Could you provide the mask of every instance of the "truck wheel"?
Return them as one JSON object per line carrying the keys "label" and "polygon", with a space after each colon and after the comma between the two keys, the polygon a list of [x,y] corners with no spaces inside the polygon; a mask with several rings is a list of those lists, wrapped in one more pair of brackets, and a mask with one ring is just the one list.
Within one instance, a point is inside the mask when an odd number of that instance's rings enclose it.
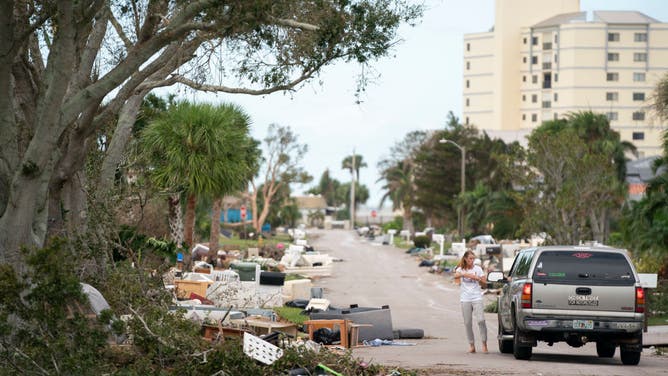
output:
{"label": "truck wheel", "polygon": [[596,342],[596,348],[598,356],[602,358],[612,358],[614,355],[616,348],[616,347],[613,343],[598,341],[600,342]]}
{"label": "truck wheel", "polygon": [[640,359],[641,355],[641,352],[635,351],[626,350],[623,346],[620,346],[620,352],[621,360],[624,365],[635,365],[639,364]]}
{"label": "truck wheel", "polygon": [[513,353],[515,358],[518,359],[527,360],[531,358],[532,352],[532,346],[527,346],[521,343],[519,339],[521,334],[521,332],[517,324],[516,320],[514,320]]}
{"label": "truck wheel", "polygon": [[505,354],[514,352],[513,351],[513,341],[509,340],[506,340],[501,337],[505,334],[506,334],[502,326],[502,322],[499,316],[497,316],[498,320],[498,346],[501,353],[505,353]]}

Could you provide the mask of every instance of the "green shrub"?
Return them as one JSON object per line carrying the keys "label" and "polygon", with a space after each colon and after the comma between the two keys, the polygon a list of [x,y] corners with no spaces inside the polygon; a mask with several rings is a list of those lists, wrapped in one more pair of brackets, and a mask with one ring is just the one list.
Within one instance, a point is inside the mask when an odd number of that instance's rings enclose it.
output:
{"label": "green shrub", "polygon": [[494,300],[486,306],[485,305],[484,311],[487,313],[498,313],[498,301],[496,300]]}
{"label": "green shrub", "polygon": [[422,248],[428,248],[431,244],[431,240],[428,236],[424,235],[422,236],[417,236],[415,237],[413,242],[414,242],[415,247]]}

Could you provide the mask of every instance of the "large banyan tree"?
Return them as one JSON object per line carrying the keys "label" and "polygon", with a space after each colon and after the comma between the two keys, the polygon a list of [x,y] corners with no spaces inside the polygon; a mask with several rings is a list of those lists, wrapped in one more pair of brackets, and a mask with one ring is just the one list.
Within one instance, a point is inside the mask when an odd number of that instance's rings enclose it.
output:
{"label": "large banyan tree", "polygon": [[[51,234],[75,235],[87,226],[87,198],[98,197],[113,184],[116,169],[122,159],[143,97],[153,89],[179,84],[201,91],[263,95],[278,91],[296,90],[302,84],[316,76],[323,67],[338,61],[368,64],[387,54],[397,40],[397,30],[400,25],[412,23],[421,16],[422,8],[397,0],[7,0],[0,2],[0,261],[21,264],[20,246],[42,246]],[[99,173],[93,178],[85,173],[86,158],[94,151],[102,155],[98,163]],[[104,126],[108,136],[101,148],[100,133]]]}

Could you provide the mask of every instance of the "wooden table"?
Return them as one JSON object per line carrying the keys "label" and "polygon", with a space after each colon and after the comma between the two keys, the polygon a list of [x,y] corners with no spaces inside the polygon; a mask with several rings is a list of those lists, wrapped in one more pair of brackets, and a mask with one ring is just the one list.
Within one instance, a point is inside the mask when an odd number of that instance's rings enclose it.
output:
{"label": "wooden table", "polygon": [[250,327],[257,335],[268,334],[274,331],[285,333],[296,338],[297,334],[297,327],[295,324],[287,322],[271,321],[271,319],[261,316],[251,316],[244,319],[240,319],[230,320],[231,323],[241,327]]}
{"label": "wooden table", "polygon": [[350,329],[350,347],[354,347],[359,346],[359,328],[362,327],[373,327],[373,324],[364,324],[352,323],[348,325]]}

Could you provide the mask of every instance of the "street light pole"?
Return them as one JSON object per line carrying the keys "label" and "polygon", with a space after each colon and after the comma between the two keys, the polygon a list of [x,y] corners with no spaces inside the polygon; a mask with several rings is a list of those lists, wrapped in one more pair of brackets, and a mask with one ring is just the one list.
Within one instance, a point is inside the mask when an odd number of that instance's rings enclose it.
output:
{"label": "street light pole", "polygon": [[350,213],[351,229],[355,229],[355,171],[355,163],[356,165],[355,156],[355,150],[353,147],[352,162],[351,171],[352,179],[351,177],[350,206]]}
{"label": "street light pole", "polygon": [[[459,149],[461,153],[461,178],[460,176],[461,184],[461,193],[462,199],[465,192],[465,168],[466,150],[464,146],[461,146],[454,141],[445,139],[442,139],[438,142],[442,144],[449,143],[453,145]],[[463,205],[460,205],[458,212],[458,230],[461,238],[463,239],[464,235],[465,221],[464,216]]]}

